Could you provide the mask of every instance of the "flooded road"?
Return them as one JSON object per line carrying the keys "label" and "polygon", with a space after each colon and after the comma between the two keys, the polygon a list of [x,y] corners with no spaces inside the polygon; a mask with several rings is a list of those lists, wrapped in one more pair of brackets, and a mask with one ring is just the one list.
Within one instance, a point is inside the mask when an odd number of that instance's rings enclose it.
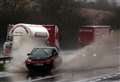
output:
{"label": "flooded road", "polygon": [[[72,72],[68,71],[63,71],[59,72],[61,71],[54,72],[50,74],[41,74],[39,73],[30,75],[28,72],[20,73],[16,73],[4,72],[0,74],[1,78],[0,76],[0,82],[74,82],[78,81],[79,82],[83,82],[84,80],[92,80],[93,78],[97,78],[98,76],[102,76],[108,74],[114,73],[118,73],[119,72],[118,68],[119,70],[119,67],[108,67],[104,68],[99,68],[86,70],[82,70],[70,71]],[[90,81],[86,81],[88,82]]]}

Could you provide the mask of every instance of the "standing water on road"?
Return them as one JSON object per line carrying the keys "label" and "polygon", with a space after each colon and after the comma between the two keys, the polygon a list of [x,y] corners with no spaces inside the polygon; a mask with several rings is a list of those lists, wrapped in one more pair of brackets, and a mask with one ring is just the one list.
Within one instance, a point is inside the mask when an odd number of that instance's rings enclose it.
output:
{"label": "standing water on road", "polygon": [[37,47],[41,47],[45,46],[45,45],[44,41],[40,40],[35,40],[34,38],[34,40],[28,37],[18,36],[14,38],[14,41],[11,56],[12,54],[13,60],[11,61],[12,62],[6,65],[6,69],[9,71],[16,71],[21,72],[22,71],[26,71],[25,63],[24,62],[27,57],[27,53],[30,53],[33,48]]}

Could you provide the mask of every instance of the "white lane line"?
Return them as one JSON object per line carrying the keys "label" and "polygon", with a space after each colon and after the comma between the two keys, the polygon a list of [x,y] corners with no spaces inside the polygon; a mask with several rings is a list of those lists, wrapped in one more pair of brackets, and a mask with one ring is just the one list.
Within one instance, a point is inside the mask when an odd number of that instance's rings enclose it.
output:
{"label": "white lane line", "polygon": [[120,75],[120,71],[119,73],[116,73],[104,74],[103,75],[94,77],[81,80],[75,81],[73,82],[95,82],[107,79]]}
{"label": "white lane line", "polygon": [[31,82],[43,80],[56,77],[62,75],[60,74],[55,74],[57,75],[48,76],[41,78],[36,78],[38,79],[31,80]]}
{"label": "white lane line", "polygon": [[62,74],[57,74],[55,75],[43,77],[41,78],[42,77],[35,79],[31,80],[31,79],[26,80],[16,81],[14,82],[34,82],[43,80],[56,77],[61,75]]}
{"label": "white lane line", "polygon": [[12,76],[12,75],[6,72],[0,72],[0,78],[3,78]]}
{"label": "white lane line", "polygon": [[61,80],[55,81],[58,82],[75,82],[69,79],[63,79]]}

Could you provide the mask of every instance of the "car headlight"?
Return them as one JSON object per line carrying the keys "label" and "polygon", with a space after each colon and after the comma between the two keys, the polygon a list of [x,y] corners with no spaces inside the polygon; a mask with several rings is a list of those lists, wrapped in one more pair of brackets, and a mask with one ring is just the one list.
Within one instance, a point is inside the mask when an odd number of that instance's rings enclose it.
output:
{"label": "car headlight", "polygon": [[31,59],[28,59],[24,62],[27,64],[31,64],[32,60],[31,62]]}
{"label": "car headlight", "polygon": [[27,59],[27,62],[31,62],[31,59]]}

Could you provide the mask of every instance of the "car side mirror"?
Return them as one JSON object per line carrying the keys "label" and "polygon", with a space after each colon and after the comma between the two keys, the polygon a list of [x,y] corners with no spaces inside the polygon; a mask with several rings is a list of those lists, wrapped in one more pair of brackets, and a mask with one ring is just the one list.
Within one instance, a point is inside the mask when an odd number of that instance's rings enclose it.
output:
{"label": "car side mirror", "polygon": [[31,54],[29,53],[26,55],[29,56]]}
{"label": "car side mirror", "polygon": [[53,55],[56,56],[59,54],[56,52],[54,52]]}

